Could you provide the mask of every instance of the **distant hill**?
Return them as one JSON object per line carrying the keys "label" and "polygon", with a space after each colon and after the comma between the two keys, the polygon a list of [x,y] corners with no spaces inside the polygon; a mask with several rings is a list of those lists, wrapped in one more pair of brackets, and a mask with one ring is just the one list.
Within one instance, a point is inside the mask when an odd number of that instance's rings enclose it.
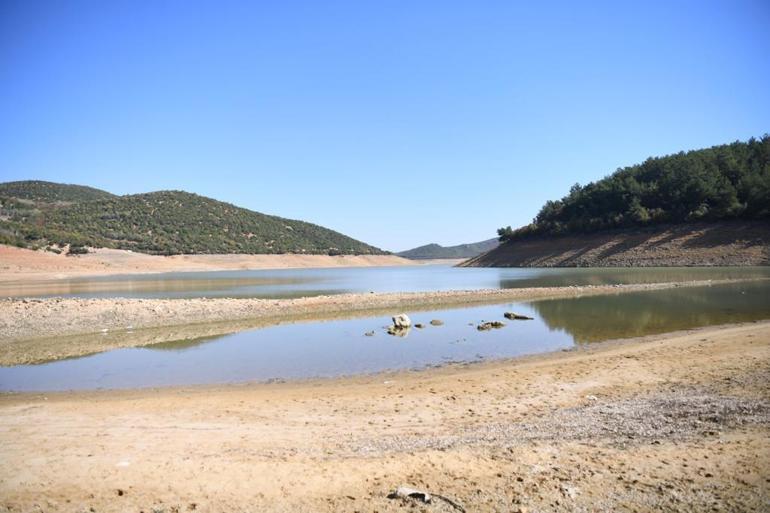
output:
{"label": "distant hill", "polygon": [[116,196],[108,192],[94,188],[80,185],[64,184],[42,181],[17,181],[13,182],[0,183],[0,197],[6,197],[37,202],[56,203],[78,202],[112,198]]}
{"label": "distant hill", "polygon": [[397,253],[398,256],[411,259],[441,259],[464,258],[471,258],[493,249],[499,245],[498,238],[494,238],[480,242],[446,247],[433,243]]}
{"label": "distant hill", "polygon": [[260,213],[209,198],[181,191],[164,191],[133,195],[117,196],[87,187],[35,182],[14,182],[0,185],[0,243],[34,248],[49,247],[53,249],[67,245],[118,248],[153,254],[224,254],[228,253],[261,254],[297,253],[316,254],[385,254],[382,250],[323,227],[302,221],[292,220]]}

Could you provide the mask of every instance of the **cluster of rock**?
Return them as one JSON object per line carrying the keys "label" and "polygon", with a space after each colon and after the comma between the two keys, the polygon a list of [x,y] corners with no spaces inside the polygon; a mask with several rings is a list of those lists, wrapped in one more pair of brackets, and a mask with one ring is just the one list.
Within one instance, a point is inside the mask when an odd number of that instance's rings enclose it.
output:
{"label": "cluster of rock", "polygon": [[[394,336],[405,337],[410,331],[412,327],[419,329],[425,328],[425,325],[421,323],[416,323],[412,324],[411,319],[405,314],[400,314],[392,317],[392,325],[388,326],[387,333]],[[442,320],[434,319],[429,322],[433,326],[440,326],[444,324]],[[366,332],[365,336],[373,336],[375,332]]]}
{"label": "cluster of rock", "polygon": [[[421,323],[412,324],[411,319],[405,314],[400,314],[392,317],[392,325],[387,327],[387,333],[394,336],[404,337],[408,335],[412,327],[418,329],[422,329],[426,326]],[[504,327],[505,323],[498,321],[484,321],[476,326],[477,330],[482,331],[487,331],[493,329],[498,329]],[[511,320],[531,320],[534,318],[513,312],[504,312],[504,318]],[[440,326],[444,324],[440,319],[434,319],[429,322],[433,326]],[[365,332],[365,336],[374,336],[375,331]]]}
{"label": "cluster of rock", "polygon": [[487,331],[491,329],[498,329],[504,327],[505,323],[498,321],[486,321],[488,322],[483,322],[477,325],[477,331]]}
{"label": "cluster of rock", "polygon": [[[497,329],[505,327],[505,323],[498,321],[486,321],[477,325],[477,330],[482,331],[487,331],[493,329]],[[511,320],[533,320],[533,318],[531,317],[513,312],[505,312],[504,315],[505,318]]]}

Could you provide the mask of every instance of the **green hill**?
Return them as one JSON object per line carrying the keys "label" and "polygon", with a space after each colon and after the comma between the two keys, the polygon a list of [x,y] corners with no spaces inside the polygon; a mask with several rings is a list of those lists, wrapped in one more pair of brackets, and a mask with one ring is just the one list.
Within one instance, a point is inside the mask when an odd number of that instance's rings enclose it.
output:
{"label": "green hill", "polygon": [[477,256],[498,246],[499,241],[495,238],[480,242],[446,247],[433,243],[397,253],[398,256],[411,259],[440,259],[469,258]]}
{"label": "green hill", "polygon": [[80,185],[64,184],[42,181],[17,181],[13,182],[0,183],[0,197],[7,197],[36,202],[53,203],[61,202],[62,203],[87,201],[114,198],[114,194],[98,189]]}
{"label": "green hill", "polygon": [[[233,253],[256,254],[300,253],[315,254],[384,254],[381,250],[336,232],[314,224],[267,215],[212,199],[181,191],[165,191],[117,197],[97,190],[78,186],[40,187],[41,182],[27,182],[29,189],[17,183],[0,185],[0,242],[25,247],[45,247],[66,245],[116,248],[154,254],[218,254]],[[35,204],[30,204],[30,198],[36,198]]]}
{"label": "green hill", "polygon": [[582,186],[575,184],[561,200],[547,201],[530,225],[514,230],[509,227],[498,230],[501,241],[520,240],[539,235],[551,236],[597,232],[605,230],[691,222],[711,222],[731,220],[757,220],[770,219],[770,136],[766,135],[759,140],[755,139],[667,156],[647,159],[644,163],[621,169],[601,180]]}

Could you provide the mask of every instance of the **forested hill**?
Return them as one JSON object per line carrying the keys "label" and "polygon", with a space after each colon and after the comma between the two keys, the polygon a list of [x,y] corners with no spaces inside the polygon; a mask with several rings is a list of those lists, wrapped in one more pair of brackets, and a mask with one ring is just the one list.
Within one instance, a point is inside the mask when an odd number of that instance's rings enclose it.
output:
{"label": "forested hill", "polygon": [[525,239],[537,235],[564,235],[596,232],[611,229],[691,222],[710,222],[736,219],[745,220],[770,219],[770,136],[766,135],[761,138],[655,158],[650,158],[641,164],[621,169],[601,180],[582,186],[575,184],[566,196],[559,200],[546,202],[531,224],[515,230],[510,227],[498,229],[501,241]]}
{"label": "forested hill", "polygon": [[[116,248],[154,254],[218,254],[233,253],[256,254],[300,253],[313,254],[384,254],[382,250],[315,224],[263,214],[209,198],[181,191],[166,191],[124,196],[90,197],[79,200],[70,192],[92,190],[88,188],[70,189],[77,186],[62,186],[58,193],[52,193],[56,187],[42,187],[40,182],[25,182],[31,185],[27,190],[21,181],[9,184],[0,184],[0,242],[25,247],[37,248],[46,247],[56,251],[66,245]],[[52,192],[48,195],[35,192],[40,190]]]}
{"label": "forested hill", "polygon": [[114,198],[116,196],[106,191],[86,186],[39,181],[17,181],[13,182],[0,183],[0,197],[13,198],[37,202],[52,203],[65,203]]}
{"label": "forested hill", "polygon": [[495,248],[499,245],[498,239],[494,238],[485,241],[446,247],[438,244],[430,244],[397,253],[397,255],[406,258],[418,260],[423,259],[443,259],[470,258]]}

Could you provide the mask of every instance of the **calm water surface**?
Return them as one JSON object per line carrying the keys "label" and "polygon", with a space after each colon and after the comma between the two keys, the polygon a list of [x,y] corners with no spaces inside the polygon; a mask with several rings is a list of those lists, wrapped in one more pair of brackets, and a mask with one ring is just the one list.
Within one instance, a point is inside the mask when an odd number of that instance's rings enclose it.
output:
{"label": "calm water surface", "polygon": [[411,266],[355,268],[299,269],[173,273],[86,278],[24,283],[0,283],[0,296],[56,296],[89,298],[98,297],[171,298],[216,297],[248,297],[279,298],[324,295],[352,292],[408,292],[475,289],[495,289],[550,286],[639,283],[757,277],[770,278],[770,267],[656,268],[619,269],[581,268],[544,269],[522,268],[458,268],[445,265],[417,265]]}
{"label": "calm water surface", "polygon": [[[336,376],[368,373],[392,369],[421,368],[447,363],[511,357],[572,347],[577,344],[718,324],[770,318],[770,282],[746,283],[521,303],[426,312],[410,312],[413,322],[426,323],[426,329],[412,329],[405,338],[389,336],[383,330],[390,322],[389,317],[374,317],[348,320],[289,324],[247,331],[225,336],[111,351],[94,355],[43,364],[0,368],[0,390],[29,391],[141,387],[242,382]],[[482,320],[505,320],[506,328],[484,332],[477,331],[475,325]],[[533,321],[506,321],[502,313],[511,310],[534,316]],[[427,324],[432,319],[442,319],[445,324],[436,328]],[[363,334],[372,330],[376,335],[368,337]]]}

